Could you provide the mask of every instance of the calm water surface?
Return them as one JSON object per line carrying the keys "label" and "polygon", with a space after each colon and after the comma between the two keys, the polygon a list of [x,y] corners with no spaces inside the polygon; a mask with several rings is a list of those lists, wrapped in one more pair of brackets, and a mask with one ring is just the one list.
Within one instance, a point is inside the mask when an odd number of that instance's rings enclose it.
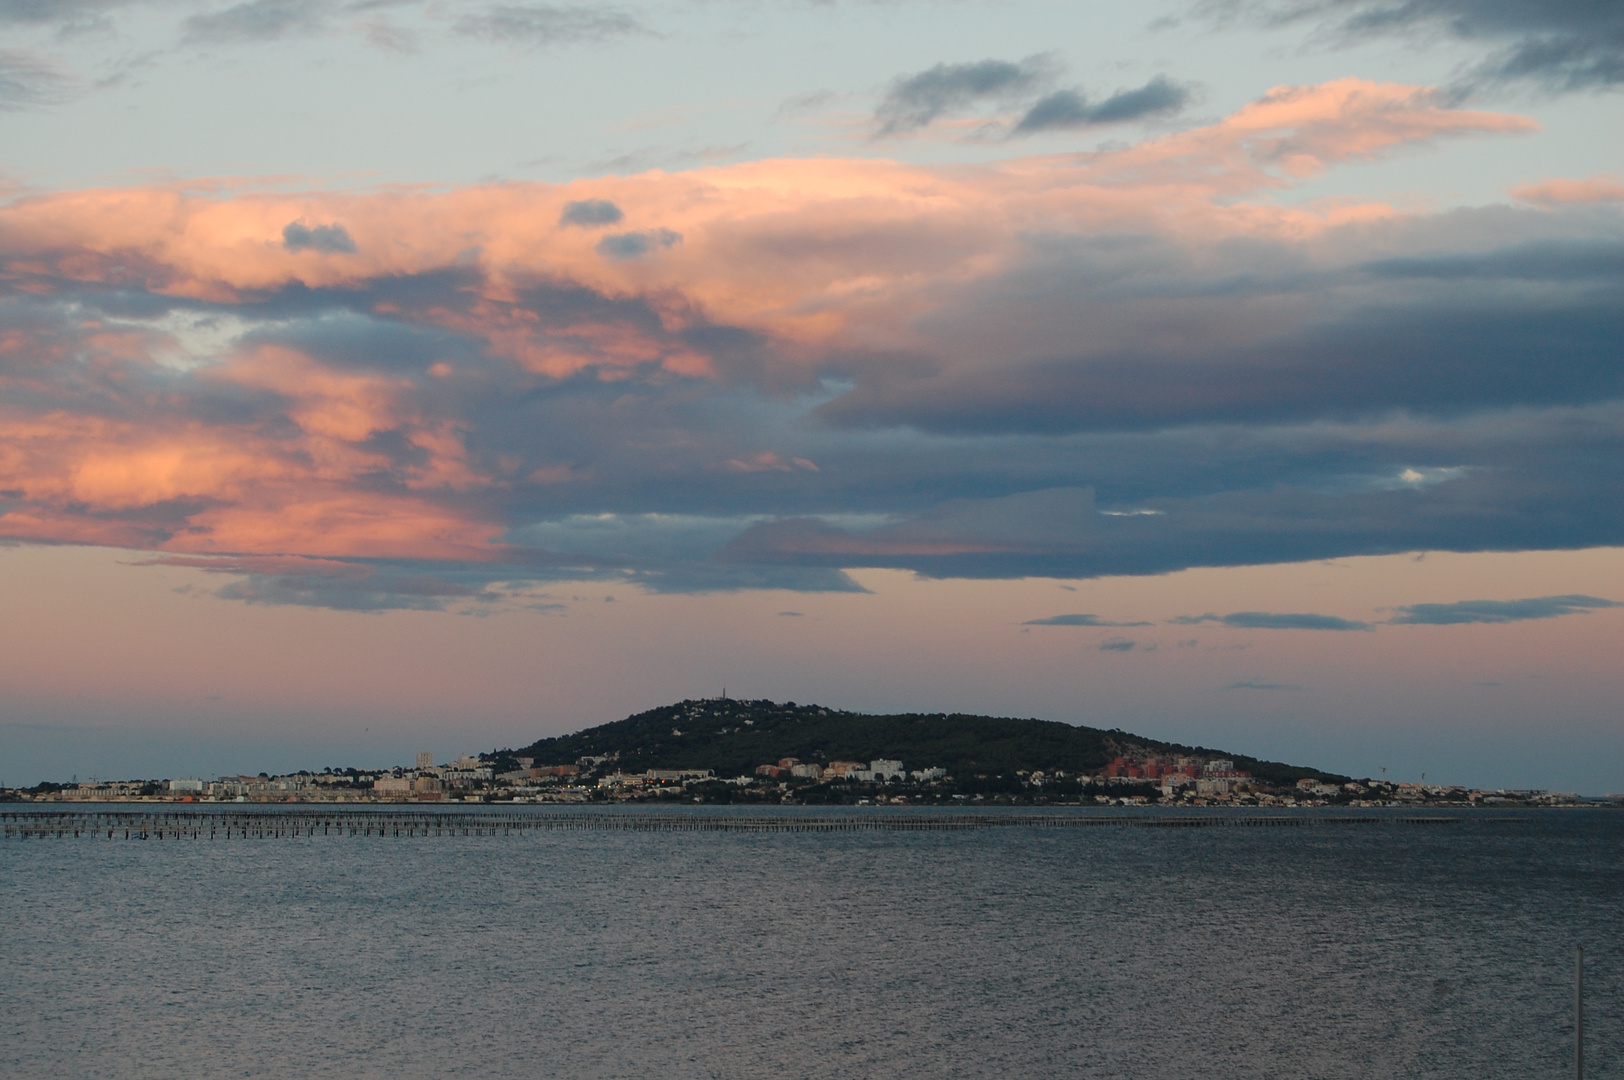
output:
{"label": "calm water surface", "polygon": [[0,840],[0,1075],[8,1077],[657,1077],[1522,1078],[1571,1076],[1572,947],[1588,948],[1587,1075],[1624,1078],[1624,813],[1544,810],[1510,822],[1479,812],[1450,827],[1394,824],[1258,828],[1005,828],[945,833],[529,832],[503,836],[391,839],[339,837],[236,841]]}

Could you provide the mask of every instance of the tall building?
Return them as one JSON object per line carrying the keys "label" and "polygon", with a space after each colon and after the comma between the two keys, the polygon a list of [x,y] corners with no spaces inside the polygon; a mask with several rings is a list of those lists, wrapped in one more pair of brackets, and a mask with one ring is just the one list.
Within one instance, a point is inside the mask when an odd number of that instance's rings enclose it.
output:
{"label": "tall building", "polygon": [[432,752],[417,752],[416,759],[416,766],[419,770],[433,768],[433,757]]}

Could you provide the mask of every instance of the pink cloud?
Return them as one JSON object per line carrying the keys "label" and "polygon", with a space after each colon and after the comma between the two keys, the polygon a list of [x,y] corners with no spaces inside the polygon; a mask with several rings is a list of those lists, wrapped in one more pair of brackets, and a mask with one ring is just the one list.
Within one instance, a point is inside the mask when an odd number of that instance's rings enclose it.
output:
{"label": "pink cloud", "polygon": [[[1139,233],[1170,238],[1194,251],[1240,236],[1302,242],[1343,226],[1397,216],[1385,203],[1273,206],[1269,193],[1334,165],[1445,137],[1532,130],[1524,117],[1450,109],[1428,88],[1350,80],[1278,89],[1216,124],[1104,153],[1014,159],[989,166],[921,166],[881,160],[789,159],[562,184],[292,192],[229,184],[89,190],[19,198],[0,207],[0,290],[49,300],[93,288],[231,306],[244,318],[276,319],[271,302],[316,291],[349,298],[376,318],[443,330],[530,377],[614,379],[645,370],[670,380],[731,378],[729,363],[768,384],[802,384],[833,351],[909,354],[932,346],[927,322],[1029,258],[1033,234]],[[191,407],[168,400],[160,376],[171,336],[133,321],[0,331],[0,384],[12,402],[0,416],[0,490],[11,494],[0,528],[9,537],[157,548],[170,552],[483,559],[511,517],[502,500],[521,471],[534,487],[555,488],[583,474],[559,462],[490,467],[471,448],[476,420],[425,404],[422,377],[449,384],[464,377],[455,360],[346,367],[291,345],[245,340],[186,376],[189,394],[247,406]],[[36,411],[15,403],[19,394],[71,369],[85,380],[84,407]],[[708,458],[732,473],[813,473],[810,459],[772,451]],[[560,225],[567,203],[611,200],[624,216],[610,229]],[[603,237],[618,230],[672,238],[635,255],[604,257]],[[742,360],[704,343],[714,328],[762,346]],[[992,366],[1008,357],[938,341],[935,355]],[[956,541],[897,537],[887,544],[968,551]],[[299,222],[331,239],[289,245],[283,232]],[[542,286],[591,298],[574,305],[536,300]],[[434,288],[390,290],[391,283],[434,276]],[[116,388],[119,407],[102,407],[101,387]],[[1184,332],[1165,319],[1160,334]]]}
{"label": "pink cloud", "polygon": [[[287,350],[255,349],[205,374],[203,383],[274,389],[296,427],[287,431],[279,423],[223,425],[190,418],[119,420],[90,415],[29,416],[14,409],[0,415],[0,482],[27,503],[0,519],[6,534],[20,538],[200,552],[292,552],[338,556],[480,558],[489,553],[494,525],[463,509],[453,510],[434,497],[491,484],[491,480],[469,468],[463,444],[453,424],[425,421],[408,413],[398,381],[339,374]],[[391,471],[391,460],[365,445],[367,437],[384,427],[399,431],[416,451],[414,462],[398,472],[398,491],[368,490],[367,479]],[[159,518],[138,511],[160,509]]]}
{"label": "pink cloud", "polygon": [[[563,185],[509,184],[447,190],[390,189],[365,193],[197,192],[176,188],[80,191],[18,200],[0,210],[1,281],[46,292],[70,283],[129,284],[168,296],[237,303],[286,286],[355,290],[380,279],[473,265],[484,277],[477,294],[461,311],[431,306],[401,314],[482,335],[496,351],[552,376],[592,367],[662,363],[684,374],[706,373],[704,359],[653,337],[587,321],[542,328],[517,299],[528,281],[564,279],[613,295],[645,296],[668,332],[689,326],[700,314],[797,342],[824,343],[850,333],[863,342],[895,338],[898,327],[931,303],[922,290],[939,281],[987,276],[1015,258],[1024,228],[1088,228],[1106,221],[1208,236],[1303,230],[1385,207],[1294,208],[1232,204],[1348,161],[1447,136],[1532,131],[1534,123],[1520,116],[1449,109],[1428,88],[1345,79],[1317,86],[1279,88],[1219,123],[1106,153],[1015,159],[992,166],[916,166],[881,160],[779,159],[679,173],[606,178]],[[565,204],[587,197],[611,200],[624,210],[626,227],[673,230],[684,242],[642,258],[606,259],[599,252],[600,230],[558,227]],[[354,253],[286,248],[282,230],[298,221],[331,222],[354,240]]]}
{"label": "pink cloud", "polygon": [[1592,203],[1624,201],[1624,181],[1616,174],[1598,174],[1583,180],[1549,179],[1536,183],[1523,184],[1512,188],[1510,194],[1515,198],[1528,202],[1548,204],[1579,203]]}

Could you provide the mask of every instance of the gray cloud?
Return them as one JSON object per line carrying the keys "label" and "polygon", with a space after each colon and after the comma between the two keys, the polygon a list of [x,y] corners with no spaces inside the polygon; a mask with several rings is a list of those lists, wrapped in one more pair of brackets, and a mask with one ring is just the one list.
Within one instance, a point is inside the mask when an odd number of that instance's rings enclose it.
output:
{"label": "gray cloud", "polygon": [[574,201],[566,203],[560,217],[560,225],[568,225],[588,227],[604,226],[617,223],[623,219],[623,211],[612,201],[598,199]]}
{"label": "gray cloud", "polygon": [[1624,606],[1617,602],[1584,595],[1560,595],[1507,601],[1478,600],[1443,604],[1418,604],[1399,607],[1400,614],[1388,621],[1397,624],[1426,625],[1452,625],[1482,623],[1503,623],[1554,618],[1566,615],[1586,613],[1591,610]]}
{"label": "gray cloud", "polygon": [[[1002,299],[1019,296],[1024,319],[1012,322],[979,295],[947,308],[933,320],[933,331],[964,349],[997,349],[1007,359],[1001,364],[876,362],[856,369],[853,390],[819,409],[830,422],[854,426],[902,423],[934,431],[1086,430],[1373,415],[1394,408],[1444,415],[1485,408],[1611,400],[1624,392],[1624,315],[1615,298],[1624,281],[1624,240],[1615,217],[1590,224],[1601,235],[1518,241],[1519,215],[1490,209],[1461,215],[1512,230],[1509,244],[1464,252],[1426,252],[1428,238],[1393,235],[1387,239],[1421,248],[1414,256],[1357,261],[1341,271],[1309,273],[1266,244],[1238,245],[1227,254],[1224,278],[1187,279],[1176,252],[1153,237],[1116,238],[1115,247],[1056,241],[1003,283]],[[1208,323],[1215,308],[1253,310],[1267,322],[1289,296],[1316,297],[1317,311],[1309,320],[1281,319],[1259,336],[1217,333],[1198,350],[1145,348],[1169,318]],[[1090,337],[1108,344],[1083,353],[1042,353]],[[1151,284],[1144,290],[1122,283],[1137,275]],[[1533,354],[1553,357],[1546,366],[1529,363]],[[999,326],[996,345],[980,328]],[[1563,284],[1561,289],[1530,288],[1533,283]]]}
{"label": "gray cloud", "polygon": [[1091,104],[1079,91],[1068,89],[1057,91],[1038,100],[1024,115],[1013,130],[1019,134],[1055,129],[1073,129],[1117,123],[1175,112],[1183,108],[1192,95],[1190,89],[1163,76],[1156,76],[1141,88],[1119,91],[1103,101]]}
{"label": "gray cloud", "polygon": [[381,21],[368,24],[365,28],[365,38],[368,44],[383,51],[406,55],[418,53],[419,49],[419,36],[416,31]]}
{"label": "gray cloud", "polygon": [[1303,686],[1297,684],[1264,682],[1255,680],[1242,680],[1226,685],[1222,689],[1226,691],[1249,690],[1266,691],[1289,690],[1303,690]]}
{"label": "gray cloud", "polygon": [[489,567],[466,567],[425,561],[303,558],[291,556],[261,557],[156,556],[145,564],[181,567],[237,578],[214,592],[218,596],[251,604],[307,606],[364,612],[399,610],[439,611],[459,608],[488,608],[507,599],[507,578],[492,574]]}
{"label": "gray cloud", "polygon": [[65,99],[74,81],[51,61],[24,50],[0,49],[0,110],[9,110],[54,104]]}
{"label": "gray cloud", "polygon": [[1101,643],[1098,647],[1100,651],[1115,652],[1133,651],[1137,646],[1137,642],[1123,637],[1113,637]]}
{"label": "gray cloud", "polygon": [[421,577],[385,576],[353,581],[326,576],[293,574],[273,575],[254,574],[215,590],[219,597],[251,604],[303,606],[377,613],[393,610],[445,611],[453,604],[489,605],[502,599],[500,594],[458,586],[432,573]]}
{"label": "gray cloud", "polygon": [[874,116],[881,136],[904,134],[922,129],[946,114],[986,100],[1012,100],[1035,91],[1049,76],[1053,64],[1041,55],[1016,63],[997,60],[952,64],[943,63],[916,74],[900,78],[894,82],[877,108]]}
{"label": "gray cloud", "polygon": [[1148,626],[1153,624],[1143,621],[1131,621],[1123,622],[1102,620],[1099,616],[1091,614],[1063,614],[1050,617],[1025,621],[1020,625],[1033,626],[1068,626],[1091,627],[1131,627]]}
{"label": "gray cloud", "polygon": [[1215,10],[1276,24],[1313,20],[1323,32],[1345,41],[1386,35],[1412,38],[1428,31],[1489,46],[1491,50],[1469,75],[1468,82],[1529,81],[1560,92],[1602,89],[1624,84],[1624,7],[1611,0],[1285,0],[1281,2],[1209,4]]}
{"label": "gray cloud", "polygon": [[217,12],[189,17],[185,23],[187,40],[211,43],[240,43],[270,41],[292,35],[312,32],[320,28],[325,14],[325,8],[312,0],[251,0]]}
{"label": "gray cloud", "polygon": [[92,23],[112,9],[132,4],[137,0],[0,0],[0,24],[40,25]]}
{"label": "gray cloud", "polygon": [[1371,623],[1312,613],[1272,613],[1255,611],[1233,613],[1221,616],[1209,613],[1199,616],[1180,616],[1168,621],[1180,625],[1194,625],[1213,622],[1231,627],[1247,629],[1295,629],[1345,631],[1367,631],[1373,629]]}
{"label": "gray cloud", "polygon": [[662,228],[653,230],[606,235],[596,246],[597,252],[607,258],[618,260],[638,258],[657,250],[673,246],[681,242],[682,234]]}
{"label": "gray cloud", "polygon": [[357,247],[345,228],[338,224],[321,225],[312,228],[297,221],[285,226],[282,234],[284,247],[290,251],[312,250],[325,254],[348,254],[357,252]]}
{"label": "gray cloud", "polygon": [[[1083,578],[1114,574],[1158,573],[1191,566],[1243,565],[1418,550],[1509,550],[1613,544],[1624,538],[1624,406],[1612,404],[1579,411],[1557,410],[1542,418],[1490,412],[1474,420],[1398,421],[1385,448],[1355,445],[1367,428],[1359,420],[1326,427],[1224,427],[1056,438],[1007,436],[973,443],[1006,463],[1000,468],[1036,481],[1018,462],[1042,452],[1048,477],[1088,475],[1102,484],[1101,505],[1151,507],[1159,514],[1122,516],[1099,513],[1093,491],[1057,486],[1018,494],[963,497],[916,509],[876,527],[843,527],[814,517],[788,517],[751,526],[717,556],[746,562],[905,568],[933,576]],[[915,473],[905,440],[887,440],[893,483],[954,491],[953,467],[982,472],[991,459],[949,456],[940,473]],[[1386,455],[1427,457],[1443,452],[1474,463],[1477,471],[1442,472],[1439,481]],[[859,465],[819,449],[826,473],[833,477]]]}
{"label": "gray cloud", "polygon": [[1490,251],[1465,254],[1410,256],[1371,260],[1358,269],[1377,278],[1400,281],[1561,282],[1624,282],[1624,245],[1609,239],[1590,240],[1542,241],[1518,244]]}
{"label": "gray cloud", "polygon": [[538,47],[566,44],[589,43],[646,32],[641,23],[631,15],[613,9],[587,6],[517,5],[496,5],[478,14],[463,15],[452,25],[455,33],[494,43]]}
{"label": "gray cloud", "polygon": [[533,592],[536,587],[563,581],[633,584],[656,593],[689,593],[771,589],[805,592],[865,592],[847,576],[837,572],[788,569],[740,574],[721,568],[667,560],[610,560],[592,556],[517,549],[497,563],[463,564],[429,560],[258,558],[191,556],[159,556],[146,564],[185,567],[235,579],[213,591],[220,598],[252,604],[303,606],[362,612],[408,610],[483,613],[505,610],[563,611],[565,606]]}

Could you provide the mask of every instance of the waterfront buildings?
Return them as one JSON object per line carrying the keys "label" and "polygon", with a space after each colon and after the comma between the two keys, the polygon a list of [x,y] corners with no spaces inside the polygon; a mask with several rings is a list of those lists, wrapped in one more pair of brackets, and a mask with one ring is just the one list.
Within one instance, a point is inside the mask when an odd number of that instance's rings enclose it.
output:
{"label": "waterfront buildings", "polygon": [[837,758],[826,763],[784,757],[736,777],[717,776],[713,769],[622,769],[614,755],[583,756],[573,764],[536,764],[532,758],[465,755],[438,767],[428,755],[418,755],[415,767],[227,776],[210,781],[191,777],[162,781],[89,781],[67,785],[43,784],[27,791],[0,791],[0,798],[82,802],[153,800],[264,802],[360,802],[461,801],[580,802],[591,800],[693,799],[699,801],[810,802],[1086,802],[1090,803],[1291,806],[1563,805],[1588,802],[1571,793],[1471,789],[1434,784],[1364,780],[1340,782],[1310,776],[1275,786],[1235,767],[1234,760],[1191,756],[1117,756],[1091,776],[1044,770],[1005,773],[968,771],[958,776],[938,765],[907,771],[902,760],[881,758],[864,763]]}

